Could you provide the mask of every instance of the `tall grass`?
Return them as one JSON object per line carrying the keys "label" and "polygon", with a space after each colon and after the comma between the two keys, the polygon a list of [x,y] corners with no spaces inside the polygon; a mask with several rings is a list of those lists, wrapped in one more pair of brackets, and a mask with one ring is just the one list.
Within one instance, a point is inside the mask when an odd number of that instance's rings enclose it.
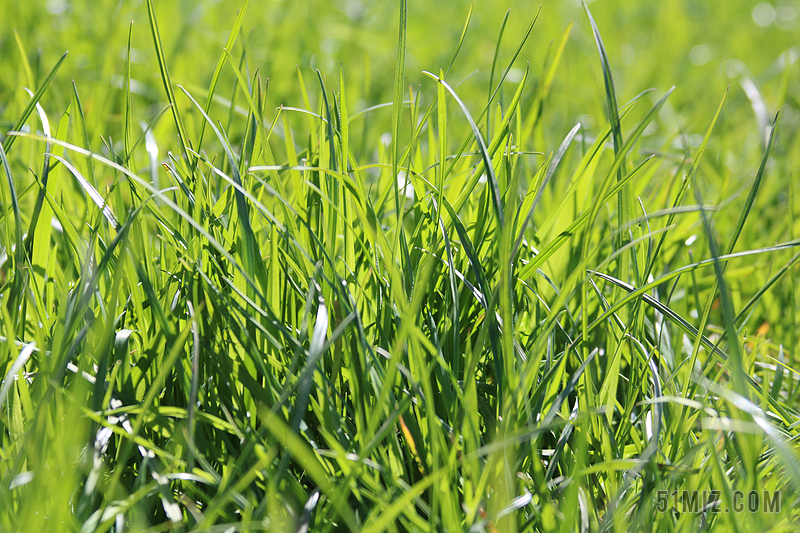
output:
{"label": "tall grass", "polygon": [[[798,142],[795,49],[785,49],[757,85],[745,72],[740,88],[709,84],[697,96],[678,96],[693,118],[685,125],[671,102],[683,89],[631,86],[586,6],[555,34],[538,31],[548,9],[504,15],[474,77],[476,18],[472,8],[459,11],[440,63],[427,63],[406,0],[392,7],[393,69],[346,64],[326,70],[258,70],[247,35],[256,4],[241,6],[211,57],[191,52],[186,21],[176,25],[168,9],[146,0],[126,29],[121,59],[88,36],[106,84],[64,80],[69,59],[35,56],[22,33],[3,35],[3,50],[18,57],[0,86],[2,184],[0,322],[0,531],[557,531],[792,530],[800,487],[795,279],[800,243],[795,237],[794,200]],[[731,513],[735,491],[780,491],[780,512]],[[592,70],[575,77],[563,72],[580,51],[591,54]],[[685,512],[683,491],[710,491],[695,512]],[[544,49],[543,63],[525,63],[531,47]],[[671,494],[667,512],[657,508],[659,490]],[[24,20],[25,6],[0,8]],[[577,109],[592,89],[595,108]],[[652,72],[660,65],[644,62],[629,68]]]}

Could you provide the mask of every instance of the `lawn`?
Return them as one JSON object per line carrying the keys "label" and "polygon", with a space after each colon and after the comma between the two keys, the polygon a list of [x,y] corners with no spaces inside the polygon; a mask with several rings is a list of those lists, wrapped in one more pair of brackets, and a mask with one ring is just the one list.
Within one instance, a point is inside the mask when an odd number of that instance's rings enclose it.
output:
{"label": "lawn", "polygon": [[800,177],[800,4],[797,0],[625,2],[621,0],[524,2],[205,0],[3,0],[0,17],[0,532],[271,531],[457,532],[794,531],[800,518],[800,340],[797,335]]}

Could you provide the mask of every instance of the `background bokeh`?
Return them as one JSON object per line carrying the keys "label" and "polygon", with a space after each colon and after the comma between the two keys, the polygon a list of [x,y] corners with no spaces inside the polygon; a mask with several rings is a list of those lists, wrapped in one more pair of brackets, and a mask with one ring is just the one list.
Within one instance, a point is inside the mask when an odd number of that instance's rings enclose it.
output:
{"label": "background bokeh", "polygon": [[[780,77],[783,52],[793,64],[798,58],[797,43],[800,39],[800,3],[790,0],[773,2],[672,0],[641,2],[599,0],[588,4],[603,35],[614,71],[619,99],[624,102],[648,87],[660,94],[674,83],[679,88],[669,102],[689,130],[699,114],[716,104],[727,84],[733,85],[732,106],[748,100],[739,83],[746,77],[756,83],[770,116],[782,102]],[[146,6],[141,1],[7,0],[0,5],[0,107],[0,114],[5,124],[14,118],[8,107],[25,100],[18,81],[25,78],[13,31],[17,31],[31,63],[34,81],[39,81],[67,48],[71,51],[43,105],[57,109],[65,106],[69,97],[67,80],[75,80],[81,92],[105,96],[107,86],[121,86],[129,22],[134,21],[132,61],[135,92],[154,107],[164,99],[150,34]],[[331,76],[343,62],[349,83],[365,105],[388,101],[394,68],[398,17],[396,2],[252,0],[243,30],[248,69],[270,79],[270,104],[299,105],[295,65],[310,75],[313,68]],[[601,113],[605,102],[599,63],[586,16],[578,1],[544,1],[537,24],[516,65],[522,69],[528,60],[534,73],[541,69],[550,44],[559,38],[570,20],[575,22],[562,66],[555,80],[549,123],[553,128],[580,116]],[[188,86],[206,87],[240,5],[237,1],[157,1],[156,7],[173,81]],[[481,96],[488,90],[489,71],[500,26],[507,9],[511,10],[501,47],[500,64],[505,66],[540,4],[532,1],[476,1],[468,36],[452,76],[457,81],[472,75],[465,84]],[[408,84],[427,83],[421,72],[446,66],[455,49],[470,3],[464,1],[409,1]],[[111,104],[86,97],[86,108]],[[798,83],[796,75],[790,81],[789,93],[797,94]],[[784,115],[793,115],[797,100]]]}

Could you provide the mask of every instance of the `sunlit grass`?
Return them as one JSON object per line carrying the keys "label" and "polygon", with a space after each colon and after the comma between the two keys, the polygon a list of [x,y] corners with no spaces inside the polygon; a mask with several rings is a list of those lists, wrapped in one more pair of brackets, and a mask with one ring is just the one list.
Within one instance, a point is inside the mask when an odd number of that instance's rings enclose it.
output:
{"label": "sunlit grass", "polygon": [[[92,10],[78,2],[30,27],[30,5],[0,6],[10,25],[0,32],[0,176],[0,283],[0,531],[601,531],[792,530],[800,484],[795,277],[800,253],[794,214],[798,143],[797,48],[779,31],[768,46],[732,44],[727,58],[677,29],[673,44],[690,50],[705,79],[684,70],[666,45],[628,49],[627,37],[605,26],[614,9],[573,5],[566,23],[551,5],[502,13],[487,5],[434,8],[401,1],[385,8],[350,2],[333,15],[317,2],[280,8],[252,0],[212,18],[206,5],[178,19],[172,7],[148,1],[139,6]],[[780,510],[730,514],[737,492],[780,493]],[[732,4],[717,14],[760,27],[766,14]],[[685,512],[683,491],[708,491],[698,510]],[[733,55],[742,52],[764,67],[754,75]],[[661,492],[678,493],[666,512],[657,508]],[[294,19],[306,10],[316,29]],[[785,9],[772,18],[788,25]],[[74,28],[95,20],[88,33]]]}

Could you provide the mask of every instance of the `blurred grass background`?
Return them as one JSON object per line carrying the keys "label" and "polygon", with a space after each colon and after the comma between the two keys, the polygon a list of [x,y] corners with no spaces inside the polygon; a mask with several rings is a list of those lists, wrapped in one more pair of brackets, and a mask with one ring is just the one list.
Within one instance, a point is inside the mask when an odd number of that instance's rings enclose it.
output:
{"label": "blurred grass background", "polygon": [[[781,55],[791,48],[790,61],[797,61],[800,32],[800,4],[793,0],[760,3],[740,0],[721,2],[678,0],[634,3],[604,0],[589,3],[604,37],[622,102],[649,87],[659,94],[675,83],[679,88],[670,103],[688,129],[696,115],[715,105],[726,85],[738,86],[743,75],[755,81],[771,115],[781,103]],[[26,76],[12,33],[16,29],[29,54],[34,81],[39,81],[67,48],[69,56],[44,104],[56,108],[64,107],[69,99],[65,82],[73,78],[83,91],[105,96],[109,85],[121,86],[129,22],[134,19],[133,79],[135,92],[147,104],[157,107],[162,93],[143,1],[7,0],[0,8],[4,23],[0,35],[3,105],[26,100],[16,81]],[[388,101],[396,52],[396,7],[393,2],[363,2],[352,0],[294,2],[254,0],[242,33],[247,45],[248,65],[270,79],[270,103],[290,105],[300,104],[294,66],[334,75],[342,61],[362,104]],[[603,114],[604,94],[592,36],[578,1],[543,2],[542,14],[517,66],[529,61],[534,72],[541,68],[550,42],[558,39],[570,20],[575,23],[552,94],[547,124],[554,127],[579,115]],[[176,83],[206,87],[213,72],[208,59],[219,54],[239,7],[230,2],[183,0],[156,3],[167,60]],[[454,74],[457,81],[475,73],[468,86],[487,87],[496,40],[506,9],[512,10],[499,57],[508,58],[538,7],[538,3],[475,1],[472,25]],[[409,1],[408,84],[423,83],[422,71],[446,65],[454,51],[470,2]],[[743,90],[732,91],[733,109],[747,101]],[[108,102],[86,97],[87,111]],[[792,94],[797,94],[797,77],[791,78]],[[234,81],[231,72],[224,72],[229,84]]]}

